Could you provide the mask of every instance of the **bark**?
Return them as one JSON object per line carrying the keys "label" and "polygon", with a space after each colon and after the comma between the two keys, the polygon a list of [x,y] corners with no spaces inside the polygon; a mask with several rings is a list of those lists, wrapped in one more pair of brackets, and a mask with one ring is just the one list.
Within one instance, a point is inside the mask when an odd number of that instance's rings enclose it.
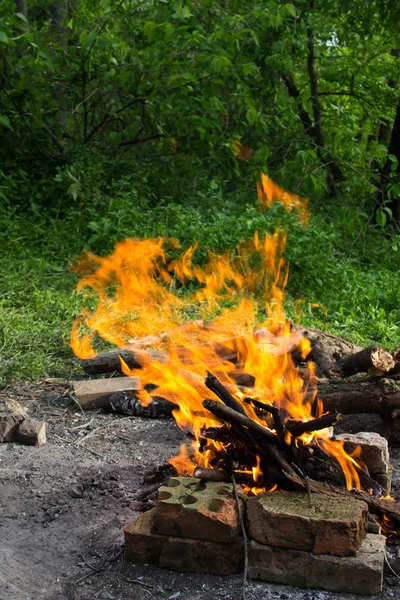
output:
{"label": "bark", "polygon": [[[318,79],[315,62],[314,37],[312,27],[307,29],[308,51],[307,65],[310,82],[312,109],[313,107],[314,127],[315,139],[319,148],[325,148],[325,139],[323,131],[321,109],[318,88]],[[328,187],[331,194],[336,196],[336,183],[343,180],[344,178],[340,168],[336,163],[332,156],[328,153],[326,156],[327,162],[326,167],[328,179]]]}
{"label": "bark", "polygon": [[287,74],[283,75],[283,80],[290,96],[294,98],[298,107],[299,115],[305,134],[313,140],[317,147],[317,153],[321,163],[325,166],[327,173],[329,191],[332,195],[336,195],[336,183],[344,179],[343,175],[339,166],[335,161],[334,157],[325,149],[325,139],[323,130],[321,110],[318,89],[318,78],[315,63],[315,55],[314,46],[313,31],[310,27],[307,32],[308,38],[308,52],[307,65],[310,83],[311,98],[313,113],[313,121],[301,101],[300,93],[291,74]]}
{"label": "bark", "polygon": [[323,403],[324,409],[331,412],[337,411],[344,414],[374,413],[379,415],[388,420],[392,418],[392,414],[396,409],[400,408],[400,383],[393,380],[385,379],[380,379],[377,381],[372,379],[363,381],[354,381],[328,380],[318,383],[318,394]]}
{"label": "bark", "polygon": [[[389,185],[393,182],[392,177],[392,161],[388,156],[382,169],[380,169],[380,190],[377,195],[374,208],[374,215],[378,209],[385,205],[392,211],[394,221],[400,225],[400,196],[392,197],[388,202],[388,197],[387,190]],[[389,138],[388,149],[387,153],[396,157],[398,163],[396,173],[400,175],[400,96],[397,103],[395,117],[391,131],[387,121],[381,124],[382,132]],[[388,78],[387,85],[395,90],[399,83]],[[391,49],[391,55],[398,59],[400,58],[400,49]]]}
{"label": "bark", "polygon": [[375,345],[373,345],[350,356],[342,358],[336,362],[332,369],[335,373],[344,378],[351,376],[358,373],[367,372],[373,369],[375,373],[382,375],[389,372],[395,365],[395,361],[390,353]]}

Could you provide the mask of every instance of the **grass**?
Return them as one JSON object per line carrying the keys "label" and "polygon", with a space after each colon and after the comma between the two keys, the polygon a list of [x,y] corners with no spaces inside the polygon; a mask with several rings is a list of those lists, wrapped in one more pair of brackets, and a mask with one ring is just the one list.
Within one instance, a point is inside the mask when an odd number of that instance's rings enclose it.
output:
{"label": "grass", "polygon": [[286,255],[290,262],[290,275],[287,291],[287,311],[290,318],[296,318],[293,300],[302,307],[301,322],[306,325],[323,328],[361,344],[377,342],[391,349],[400,345],[400,305],[398,301],[400,282],[397,266],[399,255],[394,239],[387,236],[387,232],[365,227],[363,215],[355,208],[343,215],[334,203],[325,203],[323,213],[318,206],[311,207],[312,216],[307,227],[302,226],[295,215],[288,215],[278,206],[265,213],[258,211],[253,188],[247,181],[232,191],[218,179],[198,178],[195,189],[183,197],[183,189],[176,190],[173,196],[168,186],[155,192],[146,179],[138,180],[136,176],[117,178],[104,190],[88,183],[75,200],[65,193],[61,196],[63,203],[67,197],[71,206],[45,208],[34,203],[23,209],[7,200],[0,209],[0,242],[3,250],[0,261],[0,385],[4,386],[13,381],[51,376],[70,377],[76,367],[68,342],[72,320],[79,314],[82,298],[73,292],[76,279],[70,270],[71,263],[85,248],[104,255],[111,251],[115,242],[126,237],[164,236],[178,238],[184,248],[195,241],[200,241],[199,260],[204,259],[206,247],[214,251],[236,247],[239,241],[252,238],[255,231],[271,232],[279,225],[288,230]]}

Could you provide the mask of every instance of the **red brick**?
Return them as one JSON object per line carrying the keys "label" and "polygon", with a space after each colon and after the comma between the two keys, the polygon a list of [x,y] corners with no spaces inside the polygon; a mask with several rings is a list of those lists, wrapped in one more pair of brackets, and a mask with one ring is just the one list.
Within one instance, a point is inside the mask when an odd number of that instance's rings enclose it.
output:
{"label": "red brick", "polygon": [[354,554],[366,534],[368,511],[366,503],[352,498],[346,499],[337,499],[316,494],[312,494],[312,506],[309,505],[308,494],[296,492],[276,492],[258,495],[247,500],[247,514],[249,534],[251,538],[262,544],[309,551],[319,554],[327,554],[341,556],[349,556]]}
{"label": "red brick", "polygon": [[152,509],[124,528],[125,544],[125,556],[127,560],[138,563],[156,563],[161,567],[165,567],[180,572],[192,572],[228,575],[240,572],[243,568],[244,553],[243,538],[237,538],[233,543],[222,543],[167,536],[152,533],[155,509]]}

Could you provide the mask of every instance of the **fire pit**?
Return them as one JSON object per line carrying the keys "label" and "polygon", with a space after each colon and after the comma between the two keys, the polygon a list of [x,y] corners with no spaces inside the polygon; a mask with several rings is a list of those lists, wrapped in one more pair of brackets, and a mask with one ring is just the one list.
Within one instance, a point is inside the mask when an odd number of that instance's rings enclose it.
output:
{"label": "fire pit", "polygon": [[[235,502],[233,484],[224,484],[188,477],[170,479],[167,485],[160,488],[157,506],[125,527],[126,559],[135,562],[154,563],[173,570],[226,575],[237,573],[243,569],[244,553],[249,577],[271,582],[374,596],[381,591],[385,546],[384,535],[367,533],[368,505],[350,497],[345,500],[314,495],[310,505],[308,494],[279,492],[256,495],[247,500],[241,489],[236,489],[240,495],[239,503]],[[246,534],[242,536],[240,525],[246,518]]]}
{"label": "fire pit", "polygon": [[[400,517],[400,506],[382,496],[389,491],[389,472],[367,470],[357,443],[351,450],[349,440],[332,438],[332,427],[342,418],[338,408],[348,412],[348,393],[338,397],[335,382],[360,385],[373,395],[373,410],[396,422],[400,405],[400,392],[394,380],[400,365],[400,352],[390,353],[373,345],[363,350],[335,337],[336,351],[326,343],[321,331],[316,339],[286,320],[282,302],[289,269],[282,257],[286,237],[279,232],[239,246],[236,252],[217,257],[212,254],[203,268],[192,263],[196,245],[177,258],[174,244],[169,256],[163,240],[126,240],[117,245],[112,256],[103,259],[89,254],[77,267],[85,274],[78,288],[92,290],[98,299],[96,309],[75,321],[70,343],[88,373],[119,369],[132,380],[128,390],[119,381],[114,395],[103,393],[104,402],[129,408],[133,395],[142,408],[170,403],[172,414],[191,440],[170,463],[176,475],[160,488],[156,507],[125,528],[126,556],[133,561],[152,562],[175,570],[227,574],[242,570],[244,557],[249,576],[264,580],[332,590],[375,594],[381,589],[385,539],[378,533],[367,533],[368,510],[388,519],[396,531]],[[306,216],[305,205],[298,196],[285,192],[264,176],[258,188],[260,200],[267,204],[277,199]],[[98,335],[120,347],[116,352],[96,355],[94,344]],[[375,380],[348,382],[348,378],[367,371]],[[330,385],[331,402],[320,399],[321,385]],[[188,321],[186,315],[195,313],[199,319]],[[191,292],[180,292],[185,284]],[[383,393],[374,392],[382,384]],[[258,323],[262,310],[265,319]]]}

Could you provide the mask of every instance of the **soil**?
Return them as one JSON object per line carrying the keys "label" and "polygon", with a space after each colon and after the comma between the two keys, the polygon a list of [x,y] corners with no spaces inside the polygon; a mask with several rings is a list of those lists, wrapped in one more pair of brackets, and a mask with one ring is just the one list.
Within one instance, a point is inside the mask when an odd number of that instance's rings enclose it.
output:
{"label": "soil", "polygon": [[[148,565],[123,562],[123,525],[136,518],[133,496],[142,486],[143,473],[163,463],[177,451],[184,435],[172,419],[123,418],[98,410],[82,412],[69,397],[69,383],[52,380],[24,383],[0,393],[0,403],[9,397],[20,402],[33,417],[47,420],[47,443],[40,447],[24,446],[16,443],[0,444],[0,600],[133,600],[137,599],[194,600],[230,600],[241,598],[243,576],[223,577],[178,573]],[[301,589],[250,581],[247,588],[247,600],[287,600],[316,600],[363,599],[359,596]],[[341,431],[382,430],[380,419],[372,415],[346,417],[341,424]],[[398,598],[400,593],[400,580],[386,568],[382,600]],[[400,448],[391,447],[391,462],[395,466],[392,494],[400,501]],[[388,546],[389,563],[396,557],[397,546]],[[392,565],[400,571],[400,558]]]}

